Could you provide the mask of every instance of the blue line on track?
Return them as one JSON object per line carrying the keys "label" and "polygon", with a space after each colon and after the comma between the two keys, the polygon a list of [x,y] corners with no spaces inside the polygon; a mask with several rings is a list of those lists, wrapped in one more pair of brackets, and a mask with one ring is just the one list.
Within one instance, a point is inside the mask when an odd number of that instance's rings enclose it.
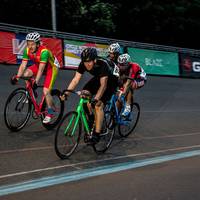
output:
{"label": "blue line on track", "polygon": [[37,179],[20,183],[2,186],[0,188],[0,196],[2,196],[30,190],[35,189],[37,189],[45,187],[52,186],[65,183],[79,180],[106,174],[122,171],[137,168],[155,164],[163,163],[164,162],[187,158],[200,155],[200,150],[193,150],[195,151],[191,151],[174,154],[162,156],[135,161],[116,164],[97,167],[88,169],[80,170],[72,172],[65,173],[58,175],[47,177]]}

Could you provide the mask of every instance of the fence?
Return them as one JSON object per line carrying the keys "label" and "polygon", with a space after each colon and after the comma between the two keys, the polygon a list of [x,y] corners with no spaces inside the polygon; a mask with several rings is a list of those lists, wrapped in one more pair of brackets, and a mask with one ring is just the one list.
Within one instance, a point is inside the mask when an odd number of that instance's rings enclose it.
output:
{"label": "fence", "polygon": [[102,55],[105,56],[108,45],[112,43],[117,41],[122,47],[122,52],[127,52],[132,55],[133,60],[139,63],[144,67],[148,74],[167,75],[187,77],[200,77],[200,50],[168,46],[144,43],[114,39],[110,38],[98,37],[93,36],[69,33],[62,32],[43,29],[37,28],[14,25],[10,24],[0,23],[0,63],[6,63],[15,64],[20,63],[24,48],[26,44],[24,39],[26,34],[33,31],[37,31],[41,34],[43,42],[55,53],[61,63],[63,63],[63,66],[69,68],[76,68],[80,60],[80,53],[82,49],[86,46],[95,46]]}

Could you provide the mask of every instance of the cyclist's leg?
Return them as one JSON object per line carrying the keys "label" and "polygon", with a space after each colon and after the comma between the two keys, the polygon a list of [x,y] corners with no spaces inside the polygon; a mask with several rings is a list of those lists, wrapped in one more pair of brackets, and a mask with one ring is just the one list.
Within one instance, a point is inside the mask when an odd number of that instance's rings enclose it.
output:
{"label": "cyclist's leg", "polygon": [[131,111],[131,103],[134,102],[134,91],[139,89],[143,87],[145,83],[144,79],[139,79],[141,78],[137,79],[133,81],[132,82],[129,89],[128,93],[126,97],[126,103],[124,111],[122,114],[122,115],[126,117],[127,116],[129,116],[129,114]]}
{"label": "cyclist's leg", "polygon": [[36,76],[38,69],[37,65],[33,64],[35,65],[33,65],[29,67],[25,70],[24,75],[26,77]]}
{"label": "cyclist's leg", "polygon": [[98,134],[100,134],[102,129],[102,127],[104,116],[104,105],[102,101],[98,101],[98,102],[95,106],[95,120],[96,118],[95,125],[95,132]]}
{"label": "cyclist's leg", "polygon": [[53,107],[53,103],[51,93],[51,91],[55,83],[56,77],[57,79],[58,69],[55,67],[47,67],[47,70],[45,74],[45,78],[44,82],[43,93],[44,94],[47,105],[48,108],[52,108]]}
{"label": "cyclist's leg", "polygon": [[46,74],[45,72],[45,77],[43,90],[43,94],[44,94],[47,106],[47,114],[43,121],[43,123],[49,123],[51,120],[53,116],[54,111],[53,106],[53,99],[51,95],[51,91],[53,87],[54,83],[55,85],[56,76],[57,78],[58,69],[53,67],[53,68],[48,67],[47,70]]}
{"label": "cyclist's leg", "polygon": [[[91,96],[95,95],[98,90],[98,89],[100,85],[98,79],[95,77],[94,77],[91,79],[84,85],[83,90],[84,90],[91,94]],[[94,114],[92,112],[92,108],[90,103],[88,103],[88,104],[84,106],[84,110],[85,110],[87,115],[90,115]]]}
{"label": "cyclist's leg", "polygon": [[[93,136],[90,141],[92,144],[93,142],[93,144],[98,142],[99,140],[99,136],[101,128],[99,127],[101,127],[100,122],[101,124],[101,112],[100,107],[99,109],[96,105],[95,108],[95,117],[94,115],[95,121],[95,130],[93,130],[93,132],[92,136]],[[93,97],[96,94],[100,86],[100,83],[98,78],[94,77],[88,81],[83,88],[83,90],[89,91]],[[88,110],[89,112],[87,113],[91,113],[91,104],[86,105],[88,106]],[[93,117],[89,116],[90,119]]]}

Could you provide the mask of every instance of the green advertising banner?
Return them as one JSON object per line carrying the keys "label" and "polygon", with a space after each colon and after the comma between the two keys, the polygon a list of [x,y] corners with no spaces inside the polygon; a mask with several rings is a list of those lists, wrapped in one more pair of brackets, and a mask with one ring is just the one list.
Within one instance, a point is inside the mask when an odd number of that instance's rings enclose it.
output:
{"label": "green advertising banner", "polygon": [[178,53],[169,52],[161,51],[149,50],[134,48],[128,48],[128,52],[132,59],[132,61],[137,63],[144,69],[147,74],[166,75],[180,76],[179,75],[179,66]]}

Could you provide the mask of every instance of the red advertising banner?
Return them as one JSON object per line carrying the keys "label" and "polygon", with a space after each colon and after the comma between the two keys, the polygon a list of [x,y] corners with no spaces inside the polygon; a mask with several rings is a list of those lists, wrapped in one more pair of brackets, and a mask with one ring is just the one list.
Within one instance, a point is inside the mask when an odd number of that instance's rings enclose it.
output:
{"label": "red advertising banner", "polygon": [[[16,64],[20,64],[22,59],[24,50],[26,47],[25,34],[19,34],[4,32],[0,32],[0,63]],[[54,55],[55,55],[59,62],[61,67],[63,67],[63,56],[62,41],[61,39],[49,38],[41,38],[43,45],[44,45],[50,50],[51,50]]]}
{"label": "red advertising banner", "polygon": [[4,32],[0,32],[0,63],[16,64],[17,60],[16,62],[16,55],[13,54],[13,39],[15,39],[15,35],[17,34],[14,33]]}

